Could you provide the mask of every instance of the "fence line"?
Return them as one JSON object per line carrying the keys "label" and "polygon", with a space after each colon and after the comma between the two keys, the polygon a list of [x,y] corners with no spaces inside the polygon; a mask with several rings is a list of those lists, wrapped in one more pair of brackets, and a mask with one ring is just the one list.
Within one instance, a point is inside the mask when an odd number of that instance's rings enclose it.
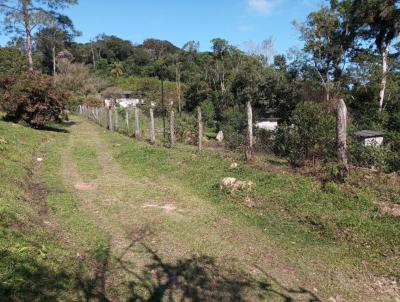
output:
{"label": "fence line", "polygon": [[[139,108],[135,107],[131,111],[128,107],[125,111],[125,115],[120,119],[118,111],[114,108],[102,107],[92,107],[84,105],[79,105],[78,111],[79,115],[95,123],[101,127],[108,129],[108,130],[118,132],[129,136],[131,135],[130,124],[130,118],[133,118],[133,137],[138,140],[143,139],[141,129],[141,112]],[[152,144],[156,144],[156,135],[164,135],[164,132],[168,129],[156,129],[155,124],[154,109],[150,107],[149,111],[148,124],[149,134],[148,141]],[[177,139],[176,135],[175,112],[171,110],[169,129],[169,142],[171,147],[176,145]],[[203,135],[202,132],[198,136]]]}
{"label": "fence line", "polygon": [[[120,124],[118,111],[113,108],[105,107],[97,108],[84,105],[80,105],[78,111],[80,115],[111,131],[121,132],[126,135],[130,136],[130,110],[126,108],[124,120],[122,125],[125,125],[125,129]],[[337,145],[336,149],[338,161],[344,166],[344,176],[348,173],[347,143],[346,139],[347,129],[347,110],[346,105],[343,100],[339,100],[336,109],[337,113],[336,118],[336,139]],[[254,125],[252,105],[247,101],[246,108],[247,125],[244,140],[244,153],[246,160],[250,161],[253,156],[254,134],[253,129]],[[156,144],[156,135],[163,134],[163,142],[165,142],[166,134],[167,129],[155,129],[154,109],[150,108],[149,112],[148,125],[149,132],[148,141],[152,144]],[[197,107],[197,138],[193,136],[190,138],[193,144],[197,140],[197,147],[198,151],[203,151],[204,127],[204,122],[201,108]],[[134,138],[138,140],[143,139],[140,128],[140,109],[134,106],[133,111],[133,130]],[[170,112],[169,137],[169,144],[172,148],[176,143],[177,139],[176,134],[175,112],[173,110]],[[165,125],[164,116],[163,114],[163,125]],[[191,132],[194,133],[194,124]]]}

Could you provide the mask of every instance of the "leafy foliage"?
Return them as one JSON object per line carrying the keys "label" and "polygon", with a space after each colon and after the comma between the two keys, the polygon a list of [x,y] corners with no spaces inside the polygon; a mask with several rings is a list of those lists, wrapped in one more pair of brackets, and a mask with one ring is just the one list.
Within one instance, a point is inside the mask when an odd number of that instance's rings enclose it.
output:
{"label": "leafy foliage", "polygon": [[298,105],[294,111],[291,120],[292,124],[281,128],[278,133],[275,149],[283,155],[288,155],[293,162],[297,162],[303,160],[315,158],[328,158],[333,157],[335,148],[335,121],[333,116],[323,110],[320,104],[308,102],[303,102]]}
{"label": "leafy foliage", "polygon": [[23,121],[35,127],[42,127],[47,123],[54,120],[58,120],[61,112],[68,99],[68,95],[66,91],[55,86],[52,78],[48,76],[30,72],[26,72],[19,76],[11,75],[2,78],[0,82],[1,96],[1,101],[0,105],[2,110],[6,111],[6,118],[13,121]]}

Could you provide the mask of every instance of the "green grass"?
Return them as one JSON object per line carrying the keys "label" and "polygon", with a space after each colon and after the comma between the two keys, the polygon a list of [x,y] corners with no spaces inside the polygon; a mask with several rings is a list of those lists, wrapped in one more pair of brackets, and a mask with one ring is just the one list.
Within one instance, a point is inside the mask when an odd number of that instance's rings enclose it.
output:
{"label": "green grass", "polygon": [[79,172],[86,180],[91,180],[96,178],[100,168],[96,159],[97,157],[97,153],[95,149],[90,146],[85,145],[83,141],[82,144],[78,146],[73,148],[73,156]]}
{"label": "green grass", "polygon": [[[217,246],[225,253],[238,255],[237,274],[247,265],[238,262],[246,258],[246,244],[263,251],[267,242],[302,273],[327,272],[318,285],[321,293],[336,292],[336,288],[331,289],[329,273],[336,272],[353,275],[399,276],[400,224],[399,218],[382,214],[376,202],[392,200],[396,190],[386,182],[386,178],[375,177],[371,186],[358,181],[361,175],[353,174],[347,184],[328,183],[324,188],[315,178],[289,172],[284,161],[269,157],[258,159],[277,168],[270,171],[260,168],[260,161],[250,165],[244,163],[240,153],[208,150],[198,154],[195,147],[179,144],[171,149],[155,146],[102,130],[77,119],[78,124],[71,133],[40,131],[0,121],[0,301],[61,301],[102,300],[102,293],[117,298],[122,292],[130,290],[123,281],[127,276],[121,272],[114,258],[115,246],[109,247],[110,242],[117,242],[123,249],[130,239],[125,237],[126,231],[142,225],[151,225],[155,234],[148,240],[158,251],[167,265],[176,265],[174,256],[180,256],[182,251],[193,251],[201,255],[216,255]],[[227,176],[254,182],[253,190],[248,194],[241,192],[233,194],[219,190],[218,183]],[[142,206],[149,203],[159,205],[171,203],[183,209],[182,216],[166,215],[162,211]],[[99,185],[91,192],[73,190],[72,185],[83,180]],[[109,288],[96,291],[102,282],[97,272],[108,267]],[[147,257],[136,253],[131,260],[134,268]],[[222,260],[230,270],[236,269],[236,264],[224,256]],[[258,242],[235,240],[251,234],[258,238]],[[239,169],[230,169],[231,161],[239,162]],[[285,260],[274,260],[277,267],[285,266]],[[288,271],[283,270],[277,275],[284,279]],[[110,150],[119,167],[108,156]],[[348,292],[348,297],[356,297],[359,293]],[[44,157],[44,162],[36,162],[37,156]],[[357,282],[348,291],[357,291]],[[82,201],[90,209],[82,210]],[[54,126],[68,131],[68,126]],[[116,238],[104,238],[106,233]],[[145,268],[142,274],[151,276]],[[117,180],[122,180],[123,188]]]}
{"label": "green grass", "polygon": [[[327,265],[333,267],[339,265],[360,270],[366,269],[385,276],[400,276],[399,260],[400,250],[400,221],[397,217],[381,214],[376,203],[378,196],[368,188],[358,187],[349,187],[345,185],[331,184],[324,191],[314,178],[285,172],[269,172],[253,166],[249,166],[240,161],[241,155],[232,153],[228,156],[239,161],[239,168],[234,170],[229,169],[230,163],[222,152],[208,151],[198,154],[194,147],[179,145],[173,149],[153,147],[146,144],[129,141],[124,137],[108,133],[104,134],[110,143],[121,145],[113,151],[115,157],[129,174],[136,177],[148,177],[156,183],[158,177],[167,178],[171,182],[184,186],[189,192],[211,202],[223,213],[229,213],[243,223],[259,227],[268,235],[276,239],[281,248],[286,250],[295,257],[300,253],[311,260],[316,255]],[[254,181],[255,185],[250,197],[256,205],[253,209],[246,206],[244,193],[232,195],[220,191],[217,185],[223,177],[235,177],[239,179]]]}
{"label": "green grass", "polygon": [[[85,289],[80,286],[89,279],[90,267],[82,264],[77,257],[78,253],[91,259],[95,258],[96,251],[104,249],[104,240],[96,227],[88,222],[78,210],[75,198],[63,185],[60,178],[60,150],[65,147],[68,134],[48,131],[39,131],[11,123],[0,121],[0,301],[78,301],[85,293]],[[38,156],[45,158],[41,164],[35,160]]]}

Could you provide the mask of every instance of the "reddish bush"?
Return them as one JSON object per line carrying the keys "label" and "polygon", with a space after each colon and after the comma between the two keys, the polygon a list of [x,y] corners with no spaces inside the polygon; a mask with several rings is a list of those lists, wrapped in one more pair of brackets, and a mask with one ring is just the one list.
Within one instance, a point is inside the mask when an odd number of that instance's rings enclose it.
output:
{"label": "reddish bush", "polygon": [[64,104],[67,100],[68,96],[66,92],[55,86],[51,77],[37,73],[28,72],[18,76],[14,75],[3,76],[0,80],[0,109],[6,112],[6,119],[11,120],[16,122],[23,121],[34,127],[41,127],[50,121],[58,120]]}

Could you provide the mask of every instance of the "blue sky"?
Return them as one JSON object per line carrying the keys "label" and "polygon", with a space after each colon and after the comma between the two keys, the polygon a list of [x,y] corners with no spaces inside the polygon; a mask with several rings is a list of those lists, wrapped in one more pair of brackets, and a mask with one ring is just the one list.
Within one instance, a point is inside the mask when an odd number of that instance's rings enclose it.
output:
{"label": "blue sky", "polygon": [[[243,48],[245,41],[252,41],[258,43],[267,38],[272,37],[275,50],[280,53],[285,52],[292,46],[301,46],[298,33],[290,23],[294,20],[303,21],[309,12],[319,8],[322,2],[321,0],[80,0],[79,5],[69,8],[65,12],[74,22],[77,28],[84,34],[76,40],[86,42],[100,33],[112,34],[139,44],[148,37],[168,40],[180,47],[189,40],[199,41],[201,50],[208,50],[210,46],[210,39],[217,37],[224,38],[236,46]],[[6,38],[0,36],[0,43],[4,45]]]}

